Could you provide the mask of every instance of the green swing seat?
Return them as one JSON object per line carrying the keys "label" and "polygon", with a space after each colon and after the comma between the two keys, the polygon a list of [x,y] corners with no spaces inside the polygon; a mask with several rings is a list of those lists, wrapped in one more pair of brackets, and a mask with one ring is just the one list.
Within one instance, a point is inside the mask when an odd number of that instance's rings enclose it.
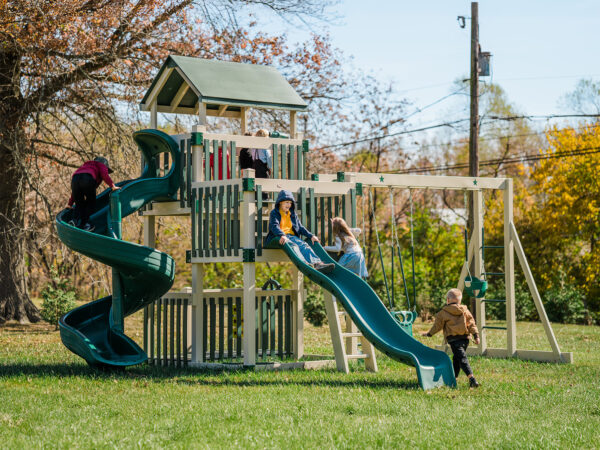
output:
{"label": "green swing seat", "polygon": [[408,335],[413,336],[413,324],[417,316],[417,312],[415,310],[411,311],[391,311],[391,313],[394,318],[400,325],[403,331],[405,331]]}
{"label": "green swing seat", "polygon": [[482,280],[474,276],[469,275],[465,277],[464,284],[464,289],[467,294],[472,297],[480,298],[484,297],[487,290],[488,284],[487,280]]}

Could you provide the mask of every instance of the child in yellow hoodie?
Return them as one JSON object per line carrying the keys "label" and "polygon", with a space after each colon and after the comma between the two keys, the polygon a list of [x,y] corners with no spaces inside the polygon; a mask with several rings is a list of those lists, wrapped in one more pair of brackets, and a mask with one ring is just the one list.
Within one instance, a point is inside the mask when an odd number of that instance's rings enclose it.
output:
{"label": "child in yellow hoodie", "polygon": [[428,332],[422,332],[422,335],[430,337],[442,330],[445,339],[452,349],[453,355],[453,365],[456,378],[458,377],[461,367],[469,379],[470,387],[476,388],[480,386],[476,380],[470,367],[466,353],[470,336],[473,335],[474,343],[479,344],[480,340],[474,318],[466,306],[461,304],[462,298],[462,292],[458,289],[450,289],[446,295],[447,301],[447,305],[440,311],[436,314],[434,324]]}

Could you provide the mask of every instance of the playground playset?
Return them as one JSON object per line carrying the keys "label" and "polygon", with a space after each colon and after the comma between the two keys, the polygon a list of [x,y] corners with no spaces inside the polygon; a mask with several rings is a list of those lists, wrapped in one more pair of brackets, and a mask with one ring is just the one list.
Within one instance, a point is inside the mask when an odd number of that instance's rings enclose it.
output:
{"label": "playground playset", "polygon": [[[363,215],[374,189],[388,190],[392,209],[394,192],[419,189],[457,189],[474,194],[474,232],[466,247],[466,259],[456,285],[476,299],[476,317],[482,340],[470,353],[494,357],[515,357],[539,361],[572,362],[572,354],[561,352],[546,315],[512,219],[512,179],[399,175],[374,173],[306,174],[309,147],[296,128],[296,114],[308,107],[282,76],[271,67],[170,56],[161,68],[142,101],[141,110],[150,112],[151,128],[133,134],[144,161],[140,178],[119,183],[121,190],[99,194],[91,221],[95,228],[93,233],[70,226],[72,210],[62,210],[55,221],[59,237],[69,248],[112,267],[113,295],[77,307],[60,319],[62,343],[93,366],[123,367],[147,362],[154,365],[199,367],[312,368],[334,364],[341,371],[348,372],[348,359],[364,359],[366,370],[377,371],[374,348],[401,362],[414,366],[422,389],[457,384],[445,346],[435,350],[412,338],[411,325],[416,317],[414,283],[412,305],[405,280],[404,293],[409,306],[407,311],[396,311],[392,300],[388,309],[367,282],[336,263],[318,243],[310,244],[324,262],[336,264],[332,273],[320,273],[297,257],[287,243],[279,249],[262,248],[272,195],[284,189],[295,193],[300,221],[325,242],[332,243],[331,217],[342,216],[352,228],[357,226],[357,201],[362,202]],[[160,216],[182,216],[191,222],[190,248],[186,258],[192,269],[192,287],[179,292],[169,292],[175,277],[175,263],[168,254],[155,249],[155,219]],[[514,283],[514,253],[522,266],[552,351],[521,350],[517,348]],[[304,354],[303,336],[304,277],[323,287],[335,361]],[[483,190],[500,190],[504,199],[504,243],[493,247],[483,242]],[[249,108],[289,111],[289,136],[246,137]],[[243,288],[214,290],[204,284],[205,265],[219,263],[242,263]],[[486,278],[493,276],[483,268],[483,254],[488,248],[504,251],[504,273],[505,299],[485,299]],[[253,170],[239,168],[238,156],[240,148],[262,148],[270,150],[273,166],[271,178],[256,178]],[[292,288],[283,290],[277,280],[270,280],[259,289],[256,284],[256,263],[285,262],[292,263]],[[188,134],[170,136],[157,129],[157,113],[196,115],[198,122]],[[144,222],[144,246],[121,240],[121,219],[138,211]],[[207,133],[207,115],[241,121],[241,135]],[[125,334],[124,317],[144,309],[143,349]],[[485,304],[491,302],[506,304],[506,327],[486,326]],[[485,333],[499,327],[506,331],[506,348],[488,348]],[[394,223],[393,242],[404,281],[404,266]]]}

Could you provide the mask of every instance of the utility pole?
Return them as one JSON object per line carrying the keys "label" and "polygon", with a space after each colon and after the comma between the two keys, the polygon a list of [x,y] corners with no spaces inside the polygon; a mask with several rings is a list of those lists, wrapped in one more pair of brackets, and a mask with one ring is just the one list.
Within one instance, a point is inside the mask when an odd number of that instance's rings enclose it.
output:
{"label": "utility pole", "polygon": [[[479,176],[479,155],[478,151],[479,117],[478,107],[479,99],[479,40],[478,17],[478,2],[471,2],[471,27],[470,90],[470,125],[469,148],[469,177],[475,177]],[[469,204],[468,225],[472,235],[473,232],[473,196],[469,195]]]}
{"label": "utility pole", "polygon": [[[478,109],[479,97],[479,40],[478,17],[478,2],[471,2],[471,16],[470,83],[470,125],[469,148],[469,176],[474,177],[479,176],[479,159],[478,146],[479,124],[479,113]],[[468,227],[470,231],[470,239],[474,239],[474,234],[480,230],[474,230],[474,196],[472,191],[469,196]],[[470,309],[476,318],[476,300],[471,297]],[[473,258],[470,269],[471,273],[475,273],[475,262],[476,258]]]}

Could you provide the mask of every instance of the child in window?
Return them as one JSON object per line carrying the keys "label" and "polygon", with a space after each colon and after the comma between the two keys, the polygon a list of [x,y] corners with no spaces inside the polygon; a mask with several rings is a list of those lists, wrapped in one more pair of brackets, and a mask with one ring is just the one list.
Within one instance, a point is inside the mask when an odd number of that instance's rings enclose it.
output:
{"label": "child in window", "polygon": [[[272,171],[272,161],[271,152],[267,149],[252,149],[253,165],[254,165],[255,173],[256,178],[270,178]],[[268,130],[264,129],[259,129],[254,136],[259,137],[269,137]]]}
{"label": "child in window", "polygon": [[350,228],[343,218],[339,217],[332,218],[332,233],[334,237],[334,241],[335,245],[331,246],[324,246],[324,250],[332,252],[344,252],[338,262],[339,264],[353,272],[360,277],[364,279],[369,275],[365,263],[365,258],[361,247],[356,237],[361,233],[361,228]]}
{"label": "child in window", "polygon": [[300,221],[295,211],[295,201],[293,196],[290,191],[282,190],[279,194],[274,207],[270,214],[269,225],[269,231],[265,239],[265,248],[277,242],[283,246],[286,242],[290,243],[295,253],[315,269],[324,273],[329,273],[333,271],[335,266],[334,264],[326,264],[317,256],[309,245],[300,238],[301,235],[310,238],[313,242],[319,242],[319,239],[305,228]]}

